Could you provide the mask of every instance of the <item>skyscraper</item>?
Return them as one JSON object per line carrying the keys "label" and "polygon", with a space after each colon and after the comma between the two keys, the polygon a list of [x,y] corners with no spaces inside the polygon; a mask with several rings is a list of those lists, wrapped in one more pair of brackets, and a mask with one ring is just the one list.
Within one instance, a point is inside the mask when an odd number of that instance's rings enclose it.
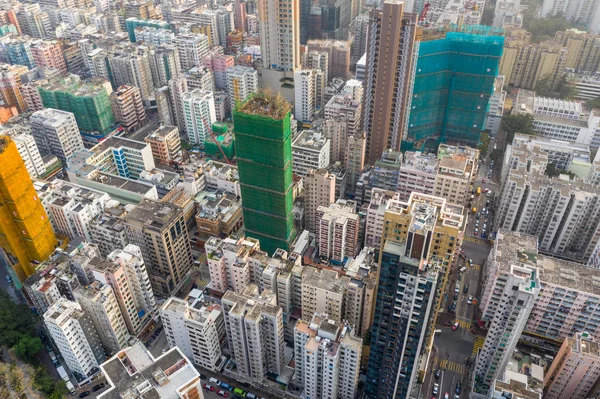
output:
{"label": "skyscraper", "polygon": [[74,113],[48,108],[36,112],[31,115],[30,121],[34,138],[39,149],[42,154],[51,154],[57,156],[66,167],[67,159],[80,150],[84,149],[83,141],[77,125]]}
{"label": "skyscraper", "polygon": [[33,262],[44,262],[54,250],[57,241],[48,217],[38,197],[23,161],[20,156],[16,146],[9,136],[0,136],[0,198],[0,260],[14,271],[10,274],[21,282],[35,272]]}
{"label": "skyscraper", "polygon": [[10,107],[16,107],[19,113],[25,112],[28,105],[24,100],[21,92],[22,88],[20,75],[25,73],[29,70],[26,66],[20,65],[14,65],[2,64],[0,67],[0,95],[5,106]]}
{"label": "skyscraper", "polygon": [[234,112],[234,127],[245,227],[247,235],[260,240],[262,248],[271,255],[278,248],[288,250],[296,234],[294,227],[292,210],[293,204],[293,193],[291,145],[292,133],[290,123],[291,105],[284,99],[266,94],[257,94]]}
{"label": "skyscraper", "polygon": [[258,0],[258,16],[260,23],[260,40],[263,64],[264,68],[279,69],[285,71],[293,71],[300,66],[299,21],[300,10],[299,9],[299,0]]}
{"label": "skyscraper", "polygon": [[197,89],[190,92],[183,93],[181,100],[185,126],[190,143],[203,147],[206,139],[209,135],[209,128],[216,119],[215,107],[213,93]]}
{"label": "skyscraper", "polygon": [[365,78],[364,119],[364,125],[367,141],[366,145],[367,161],[372,163],[379,159],[383,151],[388,148],[399,150],[408,117],[406,113],[410,90],[410,77],[412,73],[415,48],[414,44],[416,32],[417,15],[404,12],[404,2],[400,0],[386,0],[383,5],[383,9],[372,10],[370,14],[369,33],[367,48],[367,70]]}
{"label": "skyscraper", "polygon": [[381,244],[379,283],[374,314],[366,391],[369,398],[386,399],[406,399],[414,388],[418,375],[425,370],[433,342],[433,330],[441,302],[436,292],[445,292],[449,268],[455,250],[459,247],[463,226],[463,207],[446,203],[445,199],[413,192],[407,203],[392,199],[388,203],[384,219],[384,226]]}

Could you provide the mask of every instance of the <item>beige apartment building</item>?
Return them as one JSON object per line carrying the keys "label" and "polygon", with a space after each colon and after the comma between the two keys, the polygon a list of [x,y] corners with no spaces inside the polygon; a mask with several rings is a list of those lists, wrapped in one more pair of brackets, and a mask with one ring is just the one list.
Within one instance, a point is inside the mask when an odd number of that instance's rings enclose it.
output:
{"label": "beige apartment building", "polygon": [[327,169],[319,169],[315,170],[310,170],[304,180],[304,184],[305,200],[304,204],[305,212],[305,228],[313,233],[316,229],[316,214],[318,207],[323,206],[327,207],[335,201],[335,184],[336,180],[335,176],[327,171]]}
{"label": "beige apartment building", "polygon": [[113,111],[116,119],[126,131],[130,132],[135,130],[142,125],[146,118],[146,115],[142,100],[140,89],[134,86],[123,85],[111,93],[110,98]]}

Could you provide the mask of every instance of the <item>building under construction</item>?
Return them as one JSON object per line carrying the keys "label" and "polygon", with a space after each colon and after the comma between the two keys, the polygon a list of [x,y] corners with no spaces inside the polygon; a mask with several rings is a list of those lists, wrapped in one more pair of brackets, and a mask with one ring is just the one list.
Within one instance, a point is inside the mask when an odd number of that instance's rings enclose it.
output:
{"label": "building under construction", "polygon": [[24,280],[35,272],[35,265],[45,261],[52,253],[56,247],[57,241],[49,219],[34,187],[28,172],[15,144],[9,136],[0,136],[0,201],[0,262],[4,263],[18,288]]}
{"label": "building under construction", "polygon": [[294,227],[292,210],[293,206],[291,106],[284,98],[267,93],[257,93],[233,112],[236,151],[246,235],[260,240],[261,248],[271,254],[278,248],[289,250],[296,233]]}
{"label": "building under construction", "polygon": [[459,142],[475,146],[479,143],[480,135],[483,130],[490,97],[493,93],[495,80],[503,50],[504,38],[500,29],[478,25],[465,25],[441,29],[424,30],[421,39],[410,107],[410,116],[406,139],[412,145],[433,139],[438,142]]}

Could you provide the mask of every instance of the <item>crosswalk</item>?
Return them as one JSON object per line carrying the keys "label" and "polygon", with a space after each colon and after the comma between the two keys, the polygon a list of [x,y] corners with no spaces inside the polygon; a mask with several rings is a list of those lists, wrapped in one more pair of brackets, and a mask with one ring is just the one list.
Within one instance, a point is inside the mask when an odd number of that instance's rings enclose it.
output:
{"label": "crosswalk", "polygon": [[472,354],[475,356],[480,348],[482,348],[484,344],[485,340],[484,338],[480,337],[476,337],[474,344],[473,350]]}
{"label": "crosswalk", "polygon": [[456,373],[463,374],[465,373],[466,369],[464,365],[452,361],[448,359],[438,359],[438,367],[444,369],[449,370]]}
{"label": "crosswalk", "polygon": [[470,329],[471,325],[471,321],[465,319],[457,318],[457,320],[456,320],[459,324],[459,326],[465,329]]}
{"label": "crosswalk", "polygon": [[479,271],[481,270],[481,265],[477,264],[473,264],[472,267],[474,270]]}
{"label": "crosswalk", "polygon": [[488,244],[488,241],[485,239],[480,238],[471,236],[466,236],[462,239],[464,240],[484,245],[484,244]]}
{"label": "crosswalk", "polygon": [[199,289],[203,289],[208,285],[208,281],[203,279],[201,279],[197,281],[197,285]]}

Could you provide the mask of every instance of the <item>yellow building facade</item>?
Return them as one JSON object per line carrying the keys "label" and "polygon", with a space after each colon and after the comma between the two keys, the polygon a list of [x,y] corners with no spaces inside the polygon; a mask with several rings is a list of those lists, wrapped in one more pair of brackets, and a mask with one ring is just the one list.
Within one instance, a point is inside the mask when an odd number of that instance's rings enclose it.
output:
{"label": "yellow building facade", "polygon": [[9,136],[0,136],[0,241],[1,255],[14,271],[13,276],[18,278],[21,282],[34,273],[36,264],[45,261],[52,253],[57,245],[57,240],[49,219],[39,198],[27,170],[15,144]]}

